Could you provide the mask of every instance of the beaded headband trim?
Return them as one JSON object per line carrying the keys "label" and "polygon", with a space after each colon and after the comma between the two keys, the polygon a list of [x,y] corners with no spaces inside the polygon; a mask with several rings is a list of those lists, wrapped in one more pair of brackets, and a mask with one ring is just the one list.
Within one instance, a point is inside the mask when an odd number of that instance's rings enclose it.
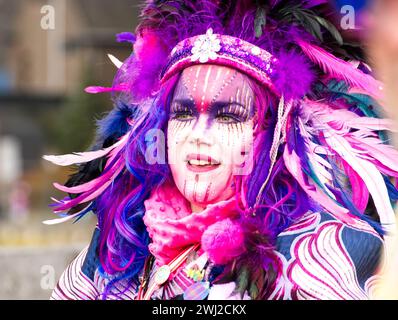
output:
{"label": "beaded headband trim", "polygon": [[255,45],[238,38],[226,35],[217,34],[213,34],[213,30],[210,27],[205,34],[200,35],[185,39],[177,44],[171,52],[170,58],[161,74],[161,84],[180,71],[192,65],[205,63],[209,63],[231,67],[239,70],[243,72],[276,91],[271,79],[277,59],[268,52]]}

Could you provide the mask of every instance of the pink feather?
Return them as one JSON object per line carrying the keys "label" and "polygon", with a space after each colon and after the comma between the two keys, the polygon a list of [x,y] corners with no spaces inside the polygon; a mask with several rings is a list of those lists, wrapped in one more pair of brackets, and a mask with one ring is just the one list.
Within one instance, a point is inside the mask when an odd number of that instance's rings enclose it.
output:
{"label": "pink feather", "polygon": [[[122,157],[114,166],[115,170],[95,180],[96,182],[94,186],[90,189],[83,193],[77,197],[69,201],[67,201],[61,205],[57,206],[54,212],[61,212],[69,209],[79,204],[84,203],[90,201],[94,199],[108,188],[109,185],[113,183],[114,180],[123,169],[124,168],[123,163]],[[78,188],[79,186],[75,187]]]}
{"label": "pink feather", "polygon": [[362,129],[379,131],[386,130],[395,132],[397,129],[393,121],[389,119],[384,119],[365,117],[357,117],[359,118],[352,119],[345,122],[346,125],[352,128],[358,129]]}
{"label": "pink feather", "polygon": [[[79,152],[71,154],[57,156],[53,155],[44,155],[43,158],[48,161],[60,166],[67,166],[75,164],[84,163],[100,158],[106,155],[115,149],[118,152],[127,143],[130,132],[120,138],[120,140],[111,146],[107,148],[99,150],[93,151],[83,152]],[[114,153],[113,151],[111,157]]]}
{"label": "pink feather", "polygon": [[397,131],[393,121],[389,119],[385,119],[366,117],[362,117],[351,111],[344,109],[336,109],[324,103],[316,101],[313,101],[306,99],[302,105],[305,115],[310,118],[315,119],[317,123],[322,124],[326,123],[334,128],[333,129],[346,131],[350,128],[362,130],[361,135],[364,136],[375,134],[371,130],[381,131],[382,130]]}
{"label": "pink feather", "polygon": [[109,176],[113,176],[113,174],[117,171],[118,167],[119,166],[115,165],[107,172],[103,174],[99,177],[83,184],[71,187],[67,187],[67,186],[56,183],[53,184],[55,188],[66,193],[77,194],[90,191],[91,190],[95,189],[104,182],[108,180]]}
{"label": "pink feather", "polygon": [[310,184],[306,182],[306,178],[304,174],[300,164],[300,160],[298,156],[294,151],[290,154],[286,146],[283,155],[284,161],[287,168],[292,175],[297,181],[303,189],[313,200],[321,205],[332,214],[344,222],[350,223],[356,223],[349,215],[349,211],[345,208],[341,206],[328,196],[322,191],[314,184]]}
{"label": "pink feather", "polygon": [[[393,212],[385,183],[381,173],[385,173],[391,176],[398,176],[398,151],[391,146],[382,143],[375,131],[392,129],[392,122],[385,119],[376,119],[365,117],[361,117],[350,111],[341,109],[335,109],[323,103],[306,100],[302,105],[302,119],[312,123],[310,134],[321,134],[324,138],[326,144],[329,148],[328,153],[341,158],[352,187],[354,204],[362,211],[366,208],[368,197],[372,196],[382,223],[387,225],[395,221]],[[326,209],[327,202],[312,190],[305,186],[304,182],[301,177],[298,181],[312,198],[317,199]],[[293,168],[287,163],[288,168],[294,176],[299,170]],[[309,155],[311,163],[314,158]],[[311,148],[315,148],[312,144],[308,144]],[[318,158],[317,164],[321,164]]]}
{"label": "pink feather", "polygon": [[129,91],[129,87],[125,84],[121,84],[114,86],[110,87],[96,86],[92,86],[86,87],[84,91],[87,93],[94,94],[108,92]]}
{"label": "pink feather", "polygon": [[[347,140],[352,146],[361,151],[365,151],[366,157],[375,159],[388,168],[393,171],[398,172],[398,151],[390,145],[383,144],[380,139],[372,137],[363,137],[359,139],[353,137],[349,135],[346,138]],[[357,154],[363,158],[363,156],[359,153]]]}
{"label": "pink feather", "polygon": [[369,197],[369,192],[365,184],[359,175],[343,160],[342,159],[343,166],[346,173],[349,179],[351,185],[352,193],[352,200],[354,204],[358,209],[359,211],[363,213],[367,206],[368,201]]}
{"label": "pink feather", "polygon": [[43,221],[42,223],[48,225],[52,225],[59,224],[64,222],[69,221],[75,218],[76,218],[92,204],[90,202],[90,204],[80,211],[74,214],[59,218],[48,220]]}
{"label": "pink feather", "polygon": [[302,40],[297,40],[297,42],[303,51],[308,57],[312,61],[318,65],[325,73],[330,75],[339,80],[343,80],[352,86],[360,88],[375,98],[381,98],[383,94],[381,90],[382,86],[380,82],[376,80],[372,77],[355,68],[349,63],[334,56],[321,48]]}
{"label": "pink feather", "polygon": [[[356,155],[375,164],[378,168],[384,172],[388,171],[390,175],[397,176],[398,170],[398,151],[391,146],[383,144],[376,134],[373,130],[394,130],[392,121],[388,119],[379,119],[367,117],[361,117],[350,111],[339,109],[336,110],[325,104],[318,102],[307,100],[302,104],[304,113],[313,123],[313,127],[320,131],[328,131],[334,134],[344,136],[353,148],[355,148]],[[350,129],[356,129],[358,130],[350,133]]]}
{"label": "pink feather", "polygon": [[389,224],[395,222],[395,216],[391,205],[386,186],[381,174],[374,164],[368,161],[363,159],[357,154],[348,141],[341,136],[332,132],[325,132],[325,140],[332,150],[345,160],[350,167],[359,175],[366,185],[371,195],[376,207],[382,224]]}

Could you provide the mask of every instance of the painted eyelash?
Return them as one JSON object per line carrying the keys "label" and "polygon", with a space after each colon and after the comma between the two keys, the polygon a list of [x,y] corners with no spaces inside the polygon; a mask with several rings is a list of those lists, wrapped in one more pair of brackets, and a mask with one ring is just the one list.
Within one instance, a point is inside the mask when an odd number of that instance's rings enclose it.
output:
{"label": "painted eyelash", "polygon": [[218,110],[216,117],[221,116],[230,116],[234,118],[238,121],[246,121],[248,117],[248,112],[244,110],[241,106],[234,105],[230,105],[228,109],[228,112],[226,109]]}
{"label": "painted eyelash", "polygon": [[[193,114],[190,110],[186,109],[188,110],[183,109],[185,110],[174,110],[170,113],[170,117],[173,121],[174,120],[182,122],[189,122],[195,120],[193,119],[194,115]],[[179,117],[182,116],[186,116],[191,117],[187,119],[183,119]]]}
{"label": "painted eyelash", "polygon": [[175,117],[180,115],[184,115],[187,114],[191,116],[194,114],[190,108],[178,103],[175,103],[173,107],[171,108],[170,112],[170,116],[174,118]]}
{"label": "painted eyelash", "polygon": [[[249,116],[248,112],[242,106],[238,105],[231,104],[226,106],[221,109],[219,109],[214,117],[216,118],[225,116],[232,118],[231,121],[226,120],[221,123],[227,124],[238,123],[243,122],[247,120]],[[173,107],[170,113],[171,119],[183,122],[188,122],[194,120],[195,113],[190,108],[180,104],[176,103]],[[187,116],[191,118],[185,119],[179,118],[182,116]]]}
{"label": "painted eyelash", "polygon": [[237,122],[241,122],[245,120],[236,114],[230,113],[221,113],[216,115],[216,118],[220,117],[227,116],[231,118]]}
{"label": "painted eyelash", "polygon": [[179,118],[179,114],[174,114],[171,118],[171,120],[174,120],[182,122],[190,122],[194,120],[193,117],[186,119]]}
{"label": "painted eyelash", "polygon": [[171,112],[188,112],[188,111],[192,113],[192,111],[187,107],[180,104],[176,103],[172,109]]}

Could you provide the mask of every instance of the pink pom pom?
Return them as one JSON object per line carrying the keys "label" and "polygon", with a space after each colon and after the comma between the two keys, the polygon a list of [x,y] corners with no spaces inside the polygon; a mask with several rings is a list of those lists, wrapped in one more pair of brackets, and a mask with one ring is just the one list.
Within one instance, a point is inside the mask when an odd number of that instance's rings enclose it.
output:
{"label": "pink pom pom", "polygon": [[217,264],[225,264],[231,261],[233,258],[238,256],[244,252],[244,234],[240,225],[228,218],[214,224],[207,228],[205,232],[203,233],[201,241],[203,250],[206,251],[210,259]]}

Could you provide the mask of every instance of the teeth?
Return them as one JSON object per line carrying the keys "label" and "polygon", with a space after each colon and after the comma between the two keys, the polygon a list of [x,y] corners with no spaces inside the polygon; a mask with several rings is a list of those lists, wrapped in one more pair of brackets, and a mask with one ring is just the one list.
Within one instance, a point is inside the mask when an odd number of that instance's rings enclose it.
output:
{"label": "teeth", "polygon": [[206,165],[210,165],[211,163],[205,160],[201,160],[191,159],[190,161],[189,159],[189,164],[192,165],[198,165],[202,166]]}

